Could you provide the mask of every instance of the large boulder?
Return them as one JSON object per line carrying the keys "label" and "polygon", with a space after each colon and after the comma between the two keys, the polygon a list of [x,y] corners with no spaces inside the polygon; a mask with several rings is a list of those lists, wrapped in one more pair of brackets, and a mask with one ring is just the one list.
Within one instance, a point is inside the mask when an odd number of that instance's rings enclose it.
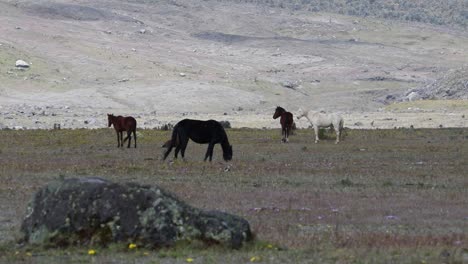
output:
{"label": "large boulder", "polygon": [[27,243],[54,246],[83,245],[106,245],[113,242],[135,243],[151,247],[170,246],[181,240],[199,240],[212,244],[223,244],[233,248],[240,248],[243,243],[252,239],[249,223],[240,217],[217,211],[204,211],[190,206],[158,187],[141,185],[133,183],[119,184],[95,177],[88,178],[76,178],[53,182],[44,187],[37,192],[28,207],[26,216],[22,223],[21,230],[24,235],[22,240]]}

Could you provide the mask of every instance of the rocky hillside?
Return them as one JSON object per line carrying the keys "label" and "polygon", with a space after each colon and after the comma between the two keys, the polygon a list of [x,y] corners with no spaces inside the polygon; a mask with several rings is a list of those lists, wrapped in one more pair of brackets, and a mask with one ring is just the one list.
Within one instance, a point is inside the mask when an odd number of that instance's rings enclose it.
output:
{"label": "rocky hillside", "polygon": [[462,68],[448,71],[444,76],[429,84],[425,86],[419,88],[411,89],[405,94],[406,99],[410,101],[421,99],[468,99],[468,68]]}
{"label": "rocky hillside", "polygon": [[[234,126],[279,126],[271,117],[274,107],[280,105],[293,112],[302,106],[323,110],[342,112],[361,117],[363,112],[377,111],[386,105],[379,99],[390,94],[403,94],[410,89],[423,87],[453,70],[464,67],[468,62],[468,32],[454,27],[380,19],[375,15],[362,16],[328,13],[334,5],[339,6],[340,1],[330,1],[327,9],[315,10],[304,6],[327,6],[324,2],[319,5],[304,0],[296,9],[285,1],[283,7],[274,2],[196,0],[69,1],[0,0],[0,123],[8,127],[31,127],[50,128],[55,123],[61,123],[63,127],[103,127],[106,113],[125,114],[137,116],[142,126],[153,127],[188,116],[203,119],[210,117],[231,120]],[[15,66],[18,60],[24,61],[28,66]],[[353,1],[341,7],[349,8],[358,2]],[[376,5],[383,2],[377,0],[366,4]],[[363,10],[381,10],[363,6]]]}

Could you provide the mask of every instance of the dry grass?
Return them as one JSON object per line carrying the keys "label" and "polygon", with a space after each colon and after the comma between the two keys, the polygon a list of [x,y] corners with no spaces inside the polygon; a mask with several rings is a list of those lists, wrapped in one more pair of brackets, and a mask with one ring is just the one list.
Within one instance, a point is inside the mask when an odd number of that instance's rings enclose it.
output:
{"label": "dry grass", "polygon": [[386,110],[391,111],[402,111],[415,110],[438,111],[464,111],[468,110],[468,100],[416,100],[418,101],[406,102],[402,102],[391,104],[385,107]]}
{"label": "dry grass", "polygon": [[195,257],[195,263],[246,262],[258,254],[262,262],[331,262],[354,263],[396,262],[401,263],[440,262],[461,263],[468,246],[467,180],[468,133],[466,129],[445,129],[347,130],[343,142],[336,146],[332,137],[314,145],[311,130],[300,130],[290,138],[290,144],[282,144],[279,130],[230,129],[228,134],[234,147],[234,161],[228,164],[221,161],[221,148],[216,146],[214,161],[210,163],[201,161],[207,147],[190,143],[186,155],[187,161],[161,162],[162,144],[169,136],[169,131],[141,130],[138,149],[116,149],[115,135],[112,129],[94,130],[24,131],[0,131],[2,142],[0,146],[0,249],[0,261],[16,262],[29,261],[28,252],[37,252],[36,261],[65,260],[86,263],[90,258],[83,249],[58,250],[16,249],[14,244],[27,202],[35,191],[52,179],[82,176],[100,176],[120,182],[132,181],[163,186],[198,208],[223,210],[240,215],[249,220],[259,242],[238,251],[231,252],[224,249],[205,249],[200,246],[182,247],[173,250],[128,252],[122,247],[101,250],[102,254],[95,257],[101,261],[123,263],[131,259],[143,263],[169,260],[184,263],[186,257]]}

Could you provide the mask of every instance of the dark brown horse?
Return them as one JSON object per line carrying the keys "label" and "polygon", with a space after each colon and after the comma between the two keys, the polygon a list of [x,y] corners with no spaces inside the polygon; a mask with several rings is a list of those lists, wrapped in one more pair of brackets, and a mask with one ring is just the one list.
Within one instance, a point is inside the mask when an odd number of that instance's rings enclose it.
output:
{"label": "dark brown horse", "polygon": [[185,152],[189,139],[191,139],[195,142],[201,144],[209,144],[204,160],[212,161],[214,145],[220,142],[223,153],[223,158],[226,162],[232,159],[232,147],[229,143],[227,135],[222,125],[218,122],[214,120],[203,121],[199,120],[183,119],[174,126],[171,139],[163,145],[168,147],[164,154],[164,161],[167,157],[174,146],[175,148],[175,159],[180,151],[183,159],[184,158]]}
{"label": "dark brown horse", "polygon": [[278,117],[282,117],[280,118],[280,122],[282,129],[282,133],[283,139],[282,137],[282,142],[288,142],[288,138],[290,133],[292,133],[293,124],[294,122],[292,113],[288,112],[283,108],[279,106],[278,106],[275,111],[274,116],[273,114],[273,119],[277,119]]}
{"label": "dark brown horse", "polygon": [[[123,147],[123,143],[128,140],[128,146],[126,147],[130,148],[131,140],[131,135],[133,131],[134,139],[134,146],[136,149],[137,145],[136,127],[137,125],[136,119],[130,116],[126,117],[120,116],[115,116],[112,114],[108,114],[108,126],[109,128],[112,124],[117,134],[118,147]],[[123,131],[127,131],[127,136],[123,141]]]}

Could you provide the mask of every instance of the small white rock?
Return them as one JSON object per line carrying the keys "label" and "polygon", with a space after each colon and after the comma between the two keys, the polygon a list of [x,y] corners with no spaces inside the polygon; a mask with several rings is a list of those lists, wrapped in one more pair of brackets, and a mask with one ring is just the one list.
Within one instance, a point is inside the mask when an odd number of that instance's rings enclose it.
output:
{"label": "small white rock", "polygon": [[17,60],[15,64],[17,68],[18,67],[23,68],[28,68],[30,65],[26,62],[22,60]]}

